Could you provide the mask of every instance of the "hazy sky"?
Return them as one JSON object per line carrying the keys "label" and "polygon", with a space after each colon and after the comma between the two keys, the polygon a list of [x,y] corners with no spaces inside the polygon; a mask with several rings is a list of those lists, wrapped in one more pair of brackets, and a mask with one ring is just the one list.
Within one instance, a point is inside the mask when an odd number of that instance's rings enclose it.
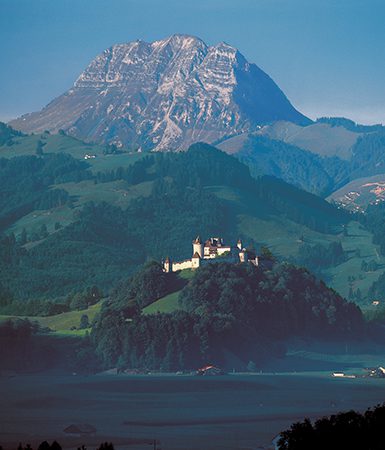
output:
{"label": "hazy sky", "polygon": [[385,123],[385,0],[161,0],[0,0],[0,120],[6,120],[21,114],[39,109],[55,97],[66,91],[84,68],[97,54],[113,44],[138,39],[150,41],[163,38],[174,33],[194,34],[210,44],[224,41],[237,47],[249,61],[257,64],[272,77],[299,110],[313,118],[324,115],[343,115],[363,123]]}

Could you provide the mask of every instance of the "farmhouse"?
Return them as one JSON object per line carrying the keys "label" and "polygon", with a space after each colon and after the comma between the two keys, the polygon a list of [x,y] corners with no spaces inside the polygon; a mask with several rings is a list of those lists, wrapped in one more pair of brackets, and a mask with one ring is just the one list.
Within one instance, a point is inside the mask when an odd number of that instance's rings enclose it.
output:
{"label": "farmhouse", "polygon": [[242,263],[249,262],[257,266],[259,265],[259,260],[257,255],[255,258],[249,258],[248,252],[243,246],[241,240],[238,240],[237,244],[234,246],[225,245],[224,240],[219,237],[212,237],[208,239],[203,243],[199,236],[192,242],[192,258],[176,262],[171,261],[171,259],[167,257],[163,264],[163,270],[166,272],[173,272],[186,269],[195,269],[205,264],[221,261],[226,261],[235,263],[238,262]]}

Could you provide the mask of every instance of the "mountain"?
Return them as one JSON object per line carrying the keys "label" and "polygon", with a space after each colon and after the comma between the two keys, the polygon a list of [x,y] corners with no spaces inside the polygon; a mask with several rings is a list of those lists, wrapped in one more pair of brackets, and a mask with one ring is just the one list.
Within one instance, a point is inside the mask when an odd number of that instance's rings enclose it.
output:
{"label": "mountain", "polygon": [[237,49],[223,42],[210,47],[198,38],[184,35],[174,35],[166,39],[148,43],[140,40],[112,46],[94,59],[66,93],[55,99],[39,112],[28,114],[11,122],[12,126],[19,130],[29,132],[57,131],[62,129],[74,136],[88,140],[112,143],[125,147],[158,150],[186,150],[191,143],[199,141],[211,143],[228,136],[252,130],[264,124],[280,120],[288,121],[302,125],[312,122],[294,108],[284,94],[269,76],[254,64],[248,62]]}

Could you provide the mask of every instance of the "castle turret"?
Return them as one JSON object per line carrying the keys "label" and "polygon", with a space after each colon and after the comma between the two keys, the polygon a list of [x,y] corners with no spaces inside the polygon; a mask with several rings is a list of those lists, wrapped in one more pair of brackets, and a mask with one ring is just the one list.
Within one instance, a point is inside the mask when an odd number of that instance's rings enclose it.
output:
{"label": "castle turret", "polygon": [[247,261],[248,257],[247,253],[245,249],[241,249],[241,251],[239,253],[239,259],[241,263],[243,263]]}
{"label": "castle turret", "polygon": [[243,246],[242,248],[242,243],[241,239],[238,239],[237,246],[239,250],[242,250]]}
{"label": "castle turret", "polygon": [[169,257],[167,257],[163,264],[163,268],[164,272],[166,272],[168,273],[172,271],[172,265],[171,261]]}
{"label": "castle turret", "polygon": [[203,258],[203,245],[201,241],[199,236],[197,236],[197,237],[193,242],[193,249],[192,254],[195,255],[195,253],[199,253],[197,254],[201,257],[199,258]]}

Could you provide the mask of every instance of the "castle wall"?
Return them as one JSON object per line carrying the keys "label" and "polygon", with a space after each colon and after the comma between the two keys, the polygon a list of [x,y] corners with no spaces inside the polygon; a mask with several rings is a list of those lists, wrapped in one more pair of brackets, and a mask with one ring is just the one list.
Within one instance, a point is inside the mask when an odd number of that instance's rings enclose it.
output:
{"label": "castle wall", "polygon": [[218,255],[221,255],[227,252],[231,252],[231,247],[229,246],[227,247],[218,247],[217,252]]}
{"label": "castle wall", "polygon": [[193,263],[191,259],[189,260],[187,260],[179,262],[172,263],[172,272],[174,272],[180,270],[189,269],[193,268]]}
{"label": "castle wall", "polygon": [[200,266],[204,266],[208,264],[212,264],[224,262],[236,263],[240,261],[238,255],[234,256],[233,254],[229,254],[229,255],[219,257],[211,258],[205,258],[200,260]]}
{"label": "castle wall", "polygon": [[[193,242],[193,256],[197,253],[200,255],[200,258],[196,257],[186,260],[178,262],[164,262],[163,268],[165,272],[174,272],[187,269],[196,269],[203,265],[219,262],[243,263],[248,262],[258,266],[260,263],[258,256],[254,259],[250,260],[248,257],[247,252],[242,248],[242,244],[239,240],[236,247],[227,246],[217,247],[206,245],[204,246],[198,239]],[[223,246],[223,240],[215,237],[215,241],[219,241]],[[210,253],[210,248],[217,250],[213,253]]]}
{"label": "castle wall", "polygon": [[191,263],[192,261],[192,268],[196,269],[197,268],[200,266],[200,260],[201,262],[200,258],[192,258]]}

